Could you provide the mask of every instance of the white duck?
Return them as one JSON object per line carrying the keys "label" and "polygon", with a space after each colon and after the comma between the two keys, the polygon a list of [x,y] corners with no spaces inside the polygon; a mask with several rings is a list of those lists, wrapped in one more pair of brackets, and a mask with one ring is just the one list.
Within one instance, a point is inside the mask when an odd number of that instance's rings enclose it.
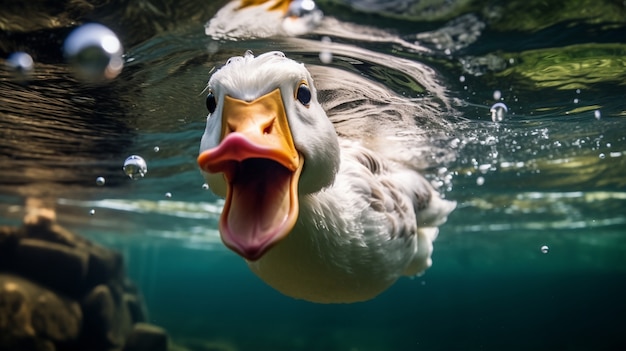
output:
{"label": "white duck", "polygon": [[208,86],[207,106],[210,112],[197,161],[213,193],[226,198],[218,229],[224,244],[247,260],[250,269],[268,284],[286,295],[319,303],[347,303],[371,299],[388,288],[401,276],[413,276],[421,273],[431,265],[432,244],[438,233],[437,226],[445,222],[456,203],[443,200],[426,179],[409,166],[383,158],[367,141],[354,137],[340,138],[319,102],[311,75],[304,65],[287,58],[280,52],[270,52],[254,57],[249,51],[242,57],[233,57],[211,77]]}

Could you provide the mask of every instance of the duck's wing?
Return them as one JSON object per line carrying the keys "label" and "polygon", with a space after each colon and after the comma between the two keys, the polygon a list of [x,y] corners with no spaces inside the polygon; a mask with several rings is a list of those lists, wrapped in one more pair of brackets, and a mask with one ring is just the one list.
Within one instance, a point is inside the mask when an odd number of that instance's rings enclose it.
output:
{"label": "duck's wing", "polygon": [[[352,179],[350,185],[355,193],[361,194],[368,205],[362,215],[364,223],[370,223],[365,226],[363,241],[369,242],[366,246],[386,248],[392,251],[384,254],[391,263],[394,257],[405,264],[402,274],[411,276],[421,273],[432,264],[431,258],[433,243],[438,233],[438,226],[444,223],[456,206],[455,202],[442,199],[440,195],[424,177],[414,170],[382,157],[377,153],[355,142],[345,140],[341,142],[342,150],[342,162],[349,164],[343,168],[345,178]],[[397,245],[390,242],[401,243]]]}

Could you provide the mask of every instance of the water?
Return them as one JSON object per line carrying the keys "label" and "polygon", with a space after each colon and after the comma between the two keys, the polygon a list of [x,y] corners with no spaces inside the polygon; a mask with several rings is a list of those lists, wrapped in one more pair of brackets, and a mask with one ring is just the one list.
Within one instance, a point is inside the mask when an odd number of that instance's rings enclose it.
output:
{"label": "water", "polygon": [[[101,11],[102,22],[117,32],[126,49],[124,71],[111,83],[95,86],[72,79],[60,56],[19,47],[34,58],[34,67],[28,76],[30,90],[3,65],[0,99],[0,224],[19,225],[25,197],[43,198],[55,204],[60,223],[74,231],[122,252],[130,276],[141,288],[149,310],[150,322],[166,328],[173,341],[192,350],[591,350],[626,349],[623,333],[626,312],[626,157],[624,74],[624,7],[607,2],[591,6],[572,1],[540,8],[532,1],[493,5],[474,1],[470,7],[454,2],[422,9],[416,2],[398,15],[391,6],[373,6],[361,1],[317,2],[320,9],[342,23],[355,23],[373,31],[343,35],[343,27],[329,27],[322,33],[296,38],[260,38],[252,40],[212,40],[205,35],[204,23],[218,10],[218,4],[166,6],[143,20],[132,22],[113,7]],[[317,305],[282,296],[254,276],[239,257],[223,247],[216,229],[222,202],[208,191],[195,161],[207,113],[205,88],[212,69],[249,49],[259,54],[271,48],[312,67],[325,94],[338,90],[348,100],[353,97],[348,87],[373,90],[382,99],[439,119],[420,125],[428,133],[412,135],[417,144],[426,137],[435,141],[423,159],[428,178],[459,205],[442,228],[433,253],[433,266],[421,277],[402,279],[373,301],[348,305]],[[135,182],[121,168],[126,157],[140,154],[151,171]],[[31,35],[34,49],[63,43],[37,33]],[[508,111],[494,122],[491,110],[495,102],[504,104]],[[358,87],[356,77],[368,79],[374,87]],[[341,83],[328,81],[341,72]],[[93,181],[99,177],[106,180],[104,187]],[[355,9],[383,13],[365,15]],[[54,27],[47,31],[62,38]]]}

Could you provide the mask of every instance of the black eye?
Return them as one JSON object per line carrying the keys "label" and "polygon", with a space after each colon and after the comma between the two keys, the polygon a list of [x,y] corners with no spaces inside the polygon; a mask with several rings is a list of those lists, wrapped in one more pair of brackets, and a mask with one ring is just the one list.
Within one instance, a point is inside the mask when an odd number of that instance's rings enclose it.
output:
{"label": "black eye", "polygon": [[311,100],[311,92],[309,88],[306,84],[301,84],[298,88],[296,95],[297,100],[301,102],[303,105],[308,106]]}
{"label": "black eye", "polygon": [[207,95],[206,102],[206,106],[209,112],[209,113],[213,113],[215,111],[217,104],[216,98],[212,92],[211,92]]}

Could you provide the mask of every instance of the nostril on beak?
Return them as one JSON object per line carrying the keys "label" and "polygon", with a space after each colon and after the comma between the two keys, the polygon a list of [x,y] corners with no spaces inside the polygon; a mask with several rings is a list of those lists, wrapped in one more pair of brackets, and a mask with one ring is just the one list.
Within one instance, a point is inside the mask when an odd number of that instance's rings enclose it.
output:
{"label": "nostril on beak", "polygon": [[271,133],[273,129],[274,121],[276,119],[272,118],[263,128],[263,134],[266,135]]}

